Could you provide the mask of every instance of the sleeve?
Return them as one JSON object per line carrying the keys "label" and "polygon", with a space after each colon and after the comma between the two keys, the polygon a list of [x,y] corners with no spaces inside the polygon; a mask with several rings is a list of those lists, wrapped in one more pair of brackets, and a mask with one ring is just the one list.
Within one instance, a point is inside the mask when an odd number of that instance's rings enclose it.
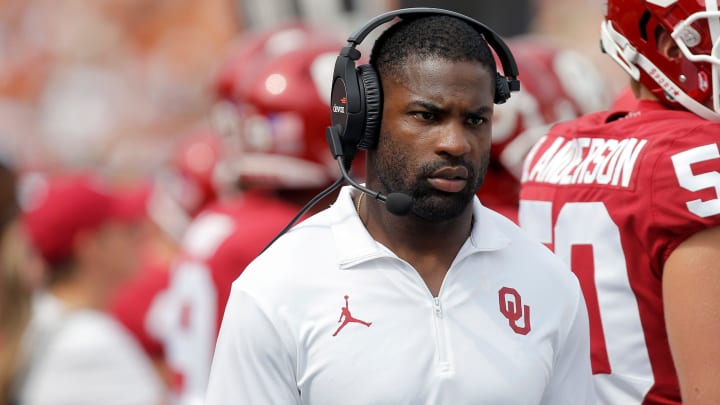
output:
{"label": "sleeve", "polygon": [[217,343],[211,368],[206,398],[206,405],[234,404],[301,404],[300,395],[297,387],[295,362],[282,338],[281,333],[255,299],[234,284],[227,304]]}
{"label": "sleeve", "polygon": [[665,261],[674,250],[678,246],[691,236],[707,228],[720,225],[720,143],[717,139],[717,123],[710,127],[702,126],[683,136],[675,136],[672,146],[662,149],[656,165],[653,169],[650,182],[653,199],[651,215],[645,215],[641,218],[644,232],[640,237],[649,244],[654,260],[653,267],[661,271]]}
{"label": "sleeve", "polygon": [[559,349],[556,355],[552,375],[542,399],[541,404],[547,405],[566,404],[596,404],[596,396],[593,382],[590,351],[590,339],[588,315],[583,296],[578,285],[574,316],[564,341],[560,341]]}

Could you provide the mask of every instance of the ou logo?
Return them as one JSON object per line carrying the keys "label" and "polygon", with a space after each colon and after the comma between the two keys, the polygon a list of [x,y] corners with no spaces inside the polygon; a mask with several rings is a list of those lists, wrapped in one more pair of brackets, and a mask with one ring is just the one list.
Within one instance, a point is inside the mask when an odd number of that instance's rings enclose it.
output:
{"label": "ou logo", "polygon": [[[526,335],[531,331],[530,316],[530,307],[522,304],[521,296],[514,288],[504,287],[499,290],[499,303],[500,311],[508,320],[509,326],[518,334]],[[518,322],[522,319],[522,327]]]}

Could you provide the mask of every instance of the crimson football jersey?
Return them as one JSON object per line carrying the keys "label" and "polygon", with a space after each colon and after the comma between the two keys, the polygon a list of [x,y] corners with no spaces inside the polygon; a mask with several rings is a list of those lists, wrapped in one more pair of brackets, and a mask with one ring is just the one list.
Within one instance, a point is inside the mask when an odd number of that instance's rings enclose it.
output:
{"label": "crimson football jersey", "polygon": [[247,191],[234,198],[211,205],[194,219],[183,238],[181,258],[172,267],[168,292],[168,317],[164,340],[168,363],[176,375],[176,382],[173,388],[178,403],[202,403],[217,335],[232,283],[245,268],[297,213],[299,208],[257,191]]}
{"label": "crimson football jersey", "polygon": [[702,119],[689,112],[667,109],[653,101],[639,101],[631,114],[602,112],[557,125],[533,147],[523,167],[519,220],[522,227],[538,238],[569,264],[581,282],[589,312],[593,371],[600,402],[613,404],[648,403],[680,403],[679,387],[671,356],[664,321],[662,298],[662,272],[666,259],[679,244],[698,231],[720,225],[720,124]]}

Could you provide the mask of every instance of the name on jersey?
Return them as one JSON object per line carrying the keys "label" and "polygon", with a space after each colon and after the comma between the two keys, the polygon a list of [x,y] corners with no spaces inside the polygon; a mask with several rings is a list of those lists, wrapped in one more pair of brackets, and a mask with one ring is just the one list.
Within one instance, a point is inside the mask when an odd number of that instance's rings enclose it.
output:
{"label": "name on jersey", "polygon": [[647,141],[634,138],[619,139],[585,138],[576,138],[569,140],[562,137],[555,138],[551,144],[545,145],[548,141],[548,137],[543,137],[533,148],[527,157],[530,164],[525,166],[522,175],[522,182],[536,182],[565,185],[580,184],[592,184],[628,187],[638,158]]}

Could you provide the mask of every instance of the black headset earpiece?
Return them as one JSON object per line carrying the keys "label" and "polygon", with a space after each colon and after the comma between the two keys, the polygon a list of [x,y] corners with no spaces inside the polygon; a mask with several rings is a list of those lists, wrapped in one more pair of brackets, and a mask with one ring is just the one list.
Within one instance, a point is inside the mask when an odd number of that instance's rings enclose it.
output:
{"label": "black headset earpiece", "polygon": [[[511,91],[510,84],[507,78],[496,71],[495,84],[495,89],[494,104],[502,104],[506,102],[511,96]],[[518,83],[518,89],[519,91],[519,81]]]}
{"label": "black headset earpiece", "polygon": [[328,141],[335,157],[342,155],[348,166],[357,150],[374,148],[377,143],[382,115],[382,87],[377,73],[372,66],[367,64],[356,66],[361,54],[356,48],[370,32],[377,27],[396,18],[410,18],[428,15],[445,15],[455,17],[470,23],[486,40],[497,56],[502,66],[504,75],[496,72],[495,104],[502,104],[510,98],[512,92],[520,90],[519,73],[515,60],[509,48],[498,34],[485,25],[476,20],[462,14],[447,10],[432,8],[409,8],[391,11],[380,15],[371,20],[348,38],[348,44],[342,48],[336,60],[331,93],[332,123],[327,132]]}
{"label": "black headset earpiece", "polygon": [[357,67],[358,74],[360,78],[361,94],[365,101],[365,106],[364,129],[357,143],[357,148],[365,150],[375,147],[380,129],[380,123],[382,115],[382,89],[379,77],[374,67],[368,64],[364,64]]}

